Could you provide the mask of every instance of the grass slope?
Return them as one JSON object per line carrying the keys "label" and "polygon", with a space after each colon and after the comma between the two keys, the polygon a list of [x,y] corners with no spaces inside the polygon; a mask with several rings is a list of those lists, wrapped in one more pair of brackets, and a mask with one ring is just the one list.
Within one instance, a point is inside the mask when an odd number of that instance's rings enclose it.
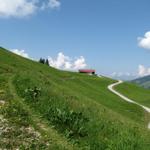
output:
{"label": "grass slope", "polygon": [[120,84],[120,85],[116,87],[117,91],[121,92],[121,93],[130,98],[134,100],[135,101],[139,102],[139,103],[144,105],[150,107],[150,91],[149,89],[145,89],[135,84],[130,83],[126,82],[127,83]]}
{"label": "grass slope", "polygon": [[[26,149],[85,149],[102,150],[106,149],[113,150],[149,150],[150,148],[150,141],[149,143],[150,134],[146,127],[148,123],[149,114],[147,113],[141,108],[137,106],[126,102],[107,90],[107,86],[115,81],[104,77],[100,78],[95,76],[89,76],[76,73],[61,71],[33,61],[25,59],[9,52],[2,48],[0,48],[0,113],[1,117],[0,122],[0,148],[15,149],[15,148]],[[6,130],[1,131],[2,128]]]}

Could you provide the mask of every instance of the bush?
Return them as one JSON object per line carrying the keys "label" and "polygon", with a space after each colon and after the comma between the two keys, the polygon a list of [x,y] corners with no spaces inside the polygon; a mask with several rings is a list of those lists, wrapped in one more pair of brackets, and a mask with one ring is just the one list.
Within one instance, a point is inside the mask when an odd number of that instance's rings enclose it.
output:
{"label": "bush", "polygon": [[66,137],[69,138],[78,138],[88,136],[88,132],[86,127],[87,123],[89,120],[88,118],[84,116],[82,112],[77,112],[71,111],[67,108],[60,109],[55,107],[50,107],[50,108],[45,115],[48,120],[57,128],[63,132],[65,132]]}
{"label": "bush", "polygon": [[29,98],[30,99],[37,100],[41,94],[41,88],[33,87],[35,88],[27,88],[25,91],[25,98],[28,99]]}

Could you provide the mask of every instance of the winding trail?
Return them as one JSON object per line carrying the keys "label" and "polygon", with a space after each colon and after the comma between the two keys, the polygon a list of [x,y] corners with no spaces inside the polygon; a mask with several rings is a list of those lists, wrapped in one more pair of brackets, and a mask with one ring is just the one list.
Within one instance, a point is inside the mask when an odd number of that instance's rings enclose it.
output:
{"label": "winding trail", "polygon": [[[111,92],[115,94],[124,100],[130,103],[136,104],[137,105],[141,107],[146,111],[149,113],[150,113],[150,108],[147,107],[138,103],[131,99],[130,99],[127,97],[123,95],[114,89],[114,87],[118,85],[123,83],[123,81],[119,80],[119,81],[108,86],[108,88]],[[150,124],[149,122],[148,127],[150,130]]]}

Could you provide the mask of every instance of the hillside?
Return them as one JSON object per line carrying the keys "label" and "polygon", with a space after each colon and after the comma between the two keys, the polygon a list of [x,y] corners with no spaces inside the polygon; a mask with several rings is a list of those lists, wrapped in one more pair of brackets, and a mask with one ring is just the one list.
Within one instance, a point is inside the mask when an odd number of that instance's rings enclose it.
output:
{"label": "hillside", "polygon": [[150,89],[150,76],[144,76],[146,77],[139,78],[132,81],[132,83],[135,83],[145,88],[146,88]]}
{"label": "hillside", "polygon": [[130,98],[137,102],[146,106],[150,107],[150,91],[149,89],[145,89],[135,84],[130,83],[126,82],[127,83],[124,83],[116,87],[117,91],[118,91],[125,95],[129,98]]}
{"label": "hillside", "polygon": [[[103,77],[90,76],[72,72],[60,71],[42,64],[18,56],[0,47],[0,149],[18,149],[56,149],[61,150],[65,149],[104,150],[150,150],[150,133],[147,127],[150,115],[137,105],[131,104],[126,102],[108,90],[107,86],[115,82],[114,80]],[[143,89],[139,87],[138,91],[143,91]],[[148,92],[146,96],[149,97]]]}

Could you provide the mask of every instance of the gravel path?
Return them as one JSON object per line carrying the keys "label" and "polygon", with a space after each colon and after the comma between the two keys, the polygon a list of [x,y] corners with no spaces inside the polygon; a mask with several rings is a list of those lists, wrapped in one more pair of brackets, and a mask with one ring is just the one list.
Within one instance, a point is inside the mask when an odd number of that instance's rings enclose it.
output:
{"label": "gravel path", "polygon": [[[137,105],[141,107],[146,111],[149,113],[150,113],[150,108],[147,107],[138,103],[131,99],[130,99],[127,97],[123,95],[114,89],[114,87],[118,85],[123,83],[123,81],[119,80],[119,81],[108,86],[108,89],[115,94],[120,97],[124,100],[130,103],[136,104]],[[148,127],[150,130],[150,124],[149,122]]]}

